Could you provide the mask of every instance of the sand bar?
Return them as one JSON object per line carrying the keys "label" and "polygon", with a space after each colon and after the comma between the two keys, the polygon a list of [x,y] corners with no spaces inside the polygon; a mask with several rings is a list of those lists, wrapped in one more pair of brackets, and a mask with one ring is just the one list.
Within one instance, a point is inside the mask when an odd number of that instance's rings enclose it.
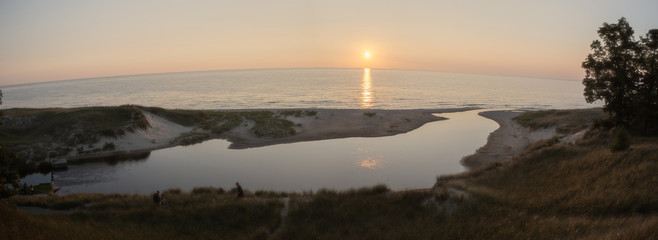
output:
{"label": "sand bar", "polygon": [[[436,113],[446,113],[473,110],[472,108],[455,108],[453,109],[427,109],[405,110],[376,110],[354,109],[308,109],[318,112],[315,116],[294,117],[290,116],[285,118],[295,123],[295,135],[284,137],[259,137],[248,131],[255,124],[249,121],[220,135],[212,135],[212,139],[225,139],[232,143],[228,148],[241,149],[297,142],[356,137],[376,137],[389,136],[408,132],[418,128],[427,123],[446,119],[432,115]],[[117,138],[104,138],[95,146],[100,148],[104,144],[110,142],[116,146],[115,151],[92,154],[70,156],[68,160],[74,160],[103,157],[117,155],[137,154],[165,148],[178,146],[170,142],[183,133],[195,130],[194,128],[182,126],[150,112],[143,111],[151,127],[145,130],[138,130]],[[233,111],[250,111],[248,110],[229,110]],[[279,110],[270,110],[275,112]]]}
{"label": "sand bar", "polygon": [[[220,135],[220,138],[226,139],[231,142],[230,148],[235,149],[239,149],[272,145],[277,144],[330,139],[356,137],[376,137],[389,136],[408,132],[422,126],[426,123],[446,119],[432,115],[434,113],[444,113],[464,111],[472,109],[461,108],[455,109],[413,110],[365,110],[343,109],[323,109],[317,110],[317,115],[313,117],[300,117],[302,118],[288,117],[287,119],[302,126],[294,129],[298,132],[292,136],[278,138],[258,137],[248,132],[251,125],[237,127],[224,134]],[[363,114],[367,113],[371,115]]]}

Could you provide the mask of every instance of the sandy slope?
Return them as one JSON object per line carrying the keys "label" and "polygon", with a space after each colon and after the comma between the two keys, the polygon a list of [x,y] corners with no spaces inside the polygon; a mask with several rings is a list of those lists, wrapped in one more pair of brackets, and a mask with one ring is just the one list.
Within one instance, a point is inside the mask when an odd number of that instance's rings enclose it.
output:
{"label": "sandy slope", "polygon": [[523,113],[519,111],[488,111],[486,112],[481,112],[480,115],[496,121],[500,127],[489,135],[487,144],[479,149],[472,155],[466,156],[461,160],[463,165],[470,169],[475,169],[492,162],[496,162],[506,160],[519,153],[531,143],[539,140],[552,138],[556,135],[555,128],[532,130],[519,125],[513,118]]}
{"label": "sandy slope", "polygon": [[105,143],[114,143],[115,147],[115,150],[111,152],[105,152],[98,154],[79,156],[75,156],[70,159],[113,155],[125,153],[144,152],[156,149],[166,148],[174,146],[169,142],[183,133],[191,131],[193,128],[179,125],[159,116],[147,111],[142,111],[151,126],[146,129],[138,129],[133,132],[128,132],[123,136],[117,138],[103,137],[99,142],[94,145],[94,148],[102,148]]}

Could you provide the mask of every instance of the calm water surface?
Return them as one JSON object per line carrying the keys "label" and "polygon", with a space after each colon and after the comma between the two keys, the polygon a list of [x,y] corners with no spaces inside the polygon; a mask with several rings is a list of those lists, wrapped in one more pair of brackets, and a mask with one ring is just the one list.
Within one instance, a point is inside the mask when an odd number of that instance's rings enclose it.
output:
{"label": "calm water surface", "polygon": [[349,138],[295,143],[240,150],[228,149],[229,142],[222,140],[213,140],[190,146],[182,146],[154,151],[144,160],[113,163],[97,162],[78,165],[70,165],[68,171],[57,171],[54,175],[55,183],[63,187],[59,193],[100,192],[148,193],[169,188],[180,188],[186,192],[197,186],[212,186],[230,189],[237,180],[246,188],[253,190],[270,190],[291,191],[316,190],[322,188],[345,189],[384,184],[393,189],[422,188],[432,186],[438,175],[462,172],[464,168],[458,161],[485,144],[488,134],[498,127],[496,123],[477,115],[478,110],[458,113],[440,114],[450,120],[429,123],[409,133],[386,137],[370,138]]}
{"label": "calm water surface", "polygon": [[247,109],[320,108],[355,109],[364,108],[387,109],[429,109],[477,106],[487,108],[528,108],[533,109],[556,108],[584,108],[593,106],[586,103],[583,96],[583,86],[580,81],[447,72],[369,69],[266,69],[262,70],[242,70],[172,73],[95,78],[1,87],[4,95],[2,108],[27,107],[37,108],[54,107],[106,106],[128,104],[187,109]]}

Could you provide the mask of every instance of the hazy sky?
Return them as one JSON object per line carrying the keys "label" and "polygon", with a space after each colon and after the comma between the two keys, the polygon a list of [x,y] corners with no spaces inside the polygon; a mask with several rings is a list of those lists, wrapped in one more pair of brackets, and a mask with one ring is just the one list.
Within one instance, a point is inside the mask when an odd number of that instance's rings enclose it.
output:
{"label": "hazy sky", "polygon": [[[130,1],[0,0],[0,85],[105,76],[166,72],[254,68],[327,67],[359,67],[417,69],[536,76],[573,79],[580,79],[585,75],[580,65],[590,51],[589,44],[597,37],[596,30],[605,22],[614,23],[624,15],[639,36],[658,26],[658,0],[607,1],[603,0],[502,1],[313,1],[309,0],[291,1]],[[371,59],[365,61],[363,54],[366,50],[372,53]]]}

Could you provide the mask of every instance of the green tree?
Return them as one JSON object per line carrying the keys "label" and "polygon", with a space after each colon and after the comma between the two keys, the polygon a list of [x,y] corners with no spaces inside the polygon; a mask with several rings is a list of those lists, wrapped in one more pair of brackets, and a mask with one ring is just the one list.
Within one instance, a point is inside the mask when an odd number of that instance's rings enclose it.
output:
{"label": "green tree", "polygon": [[[11,196],[14,192],[6,185],[10,185],[15,188],[19,188],[19,176],[18,171],[10,166],[15,156],[10,152],[8,152],[4,146],[0,143],[0,198]],[[2,103],[2,92],[0,89],[0,106]],[[2,116],[2,112],[0,110],[0,117]],[[2,123],[0,120],[0,126]]]}
{"label": "green tree", "polygon": [[594,40],[591,45],[591,49],[595,52],[589,54],[586,60],[582,63],[582,67],[586,70],[586,76],[583,81],[585,88],[584,92],[585,98],[588,103],[592,103],[600,100],[604,101],[604,111],[608,112],[614,120],[616,125],[629,125],[632,121],[635,96],[640,77],[640,73],[638,69],[638,52],[641,52],[641,48],[634,38],[634,32],[628,23],[625,18],[620,18],[617,24],[612,24],[604,23],[602,27],[598,29],[598,34],[601,40]]}
{"label": "green tree", "polygon": [[639,53],[640,59],[640,72],[641,76],[638,88],[638,98],[639,102],[637,112],[638,117],[645,131],[651,128],[656,128],[656,119],[658,119],[658,29],[651,29],[644,37],[640,37],[641,52]]}

